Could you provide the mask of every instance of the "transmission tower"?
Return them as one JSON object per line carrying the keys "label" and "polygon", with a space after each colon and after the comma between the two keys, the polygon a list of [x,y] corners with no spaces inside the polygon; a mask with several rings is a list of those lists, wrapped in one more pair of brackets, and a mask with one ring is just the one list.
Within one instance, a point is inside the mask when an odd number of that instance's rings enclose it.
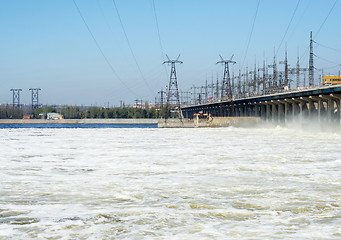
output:
{"label": "transmission tower", "polygon": [[32,110],[34,110],[39,107],[39,91],[42,89],[38,88],[31,88],[29,89],[31,92],[32,106]]}
{"label": "transmission tower", "polygon": [[19,108],[20,108],[20,91],[22,91],[22,89],[11,89],[9,90],[13,92],[13,109],[15,105],[16,106]]}
{"label": "transmission tower", "polygon": [[222,101],[225,93],[228,100],[232,100],[233,97],[232,88],[230,76],[229,69],[229,65],[230,63],[234,64],[237,62],[233,61],[232,60],[232,59],[234,55],[231,56],[230,60],[224,60],[222,56],[220,54],[221,61],[219,61],[215,64],[220,64],[218,63],[224,64],[224,72],[222,86],[221,91],[221,95]]}
{"label": "transmission tower", "polygon": [[169,61],[164,61],[163,64],[166,64],[171,65],[171,69],[170,78],[168,89],[167,100],[166,105],[167,103],[167,108],[165,118],[175,118],[177,117],[182,120],[183,116],[182,117],[182,112],[180,106],[180,101],[178,87],[175,64],[176,66],[177,62],[178,64],[182,64],[183,62],[179,60],[180,54],[176,60],[170,60],[170,59],[167,54],[166,56],[168,60]]}
{"label": "transmission tower", "polygon": [[310,50],[309,67],[309,87],[313,86],[314,84],[314,70],[313,55],[314,57],[313,50],[313,45],[312,32],[310,32]]}

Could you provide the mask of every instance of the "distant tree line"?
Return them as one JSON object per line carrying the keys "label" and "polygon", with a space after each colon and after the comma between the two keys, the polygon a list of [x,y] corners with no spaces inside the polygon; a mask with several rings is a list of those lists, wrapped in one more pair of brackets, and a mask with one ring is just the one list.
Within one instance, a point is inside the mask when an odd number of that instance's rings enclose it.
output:
{"label": "distant tree line", "polygon": [[118,108],[111,108],[93,107],[89,107],[81,109],[79,107],[67,106],[63,106],[60,111],[61,115],[66,119],[70,119],[93,118],[160,118],[164,116],[164,109],[159,110],[155,108],[144,108],[146,109],[128,107]]}
{"label": "distant tree line", "polygon": [[32,118],[46,118],[47,113],[59,113],[66,119],[73,119],[96,118],[160,118],[164,118],[166,109],[166,106],[161,109],[151,108],[136,108],[130,107],[114,108],[94,107],[64,106],[43,106],[38,108],[33,111],[30,109],[24,109],[10,105],[0,105],[0,118],[5,119],[21,119],[24,115],[28,115]]}
{"label": "distant tree line", "polygon": [[0,106],[0,119],[21,119],[23,116],[23,110],[20,108],[16,106],[12,107],[14,106],[7,104],[3,104],[1,105]]}
{"label": "distant tree line", "polygon": [[48,107],[39,108],[35,110],[35,118],[39,118],[39,114],[43,113],[46,117],[46,112],[57,112],[61,114],[65,119],[74,119],[95,118],[159,118],[164,117],[165,113],[165,108],[161,109],[151,108],[145,108],[145,109],[129,107],[117,108],[92,107],[65,106],[62,106],[60,109]]}

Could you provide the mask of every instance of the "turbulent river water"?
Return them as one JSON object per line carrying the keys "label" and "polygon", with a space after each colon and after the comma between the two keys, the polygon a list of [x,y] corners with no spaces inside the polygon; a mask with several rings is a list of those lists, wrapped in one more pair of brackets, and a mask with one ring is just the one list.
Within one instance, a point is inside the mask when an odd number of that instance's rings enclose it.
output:
{"label": "turbulent river water", "polygon": [[0,239],[270,239],[341,239],[341,135],[330,132],[311,132],[275,127],[271,128],[217,128],[195,129],[119,128],[59,128],[55,129],[41,128],[18,129],[14,128],[0,129]]}

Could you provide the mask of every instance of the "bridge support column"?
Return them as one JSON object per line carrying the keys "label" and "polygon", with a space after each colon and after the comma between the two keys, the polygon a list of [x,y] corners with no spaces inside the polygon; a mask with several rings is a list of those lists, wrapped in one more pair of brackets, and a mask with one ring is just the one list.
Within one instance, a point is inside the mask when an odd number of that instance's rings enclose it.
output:
{"label": "bridge support column", "polygon": [[245,105],[244,103],[243,108],[243,117],[246,117],[248,113],[247,109],[248,110],[246,103]]}
{"label": "bridge support column", "polygon": [[287,119],[289,119],[288,113],[289,109],[289,104],[291,104],[291,114],[290,121],[294,121],[295,117],[296,113],[297,115],[298,109],[297,111],[297,106],[296,102],[290,99],[284,99],[285,103],[286,101],[287,107],[287,111],[286,109],[287,113],[286,112],[287,116]]}
{"label": "bridge support column", "polygon": [[278,113],[279,121],[280,122],[284,122],[285,125],[288,121],[287,119],[288,117],[288,102],[283,100],[278,100],[279,106],[278,104],[278,109],[279,115]]}
{"label": "bridge support column", "polygon": [[270,103],[267,101],[265,101],[266,107],[266,121],[269,122],[270,122],[271,114],[271,103]]}
{"label": "bridge support column", "polygon": [[277,120],[276,118],[277,112],[276,105],[273,100],[271,100],[272,112],[272,121],[274,124]]}
{"label": "bridge support column", "polygon": [[300,97],[301,100],[307,102],[303,104],[307,104],[308,116],[308,118],[310,121],[313,120],[313,113],[315,109],[314,103],[313,102],[311,98],[304,97]]}
{"label": "bridge support column", "polygon": [[332,122],[332,112],[334,112],[334,105],[333,98],[329,96],[327,96],[319,95],[320,98],[326,100],[327,104],[327,110],[326,112],[327,122],[330,123]]}
{"label": "bridge support column", "polygon": [[283,103],[282,105],[281,101],[278,100],[278,105],[277,103],[278,107],[278,123],[281,123],[283,120],[284,113],[283,108]]}
{"label": "bridge support column", "polygon": [[266,104],[265,106],[263,102],[260,102],[260,117],[264,120],[266,120]]}
{"label": "bridge support column", "polygon": [[[317,104],[316,112],[317,120],[318,123],[321,123],[321,119],[322,109],[324,108],[323,106],[323,102],[321,98],[319,97],[313,96],[309,96],[309,100],[310,99],[316,102]],[[315,106],[314,107],[315,109]]]}
{"label": "bridge support column", "polygon": [[259,107],[258,103],[254,103],[255,105],[254,104],[255,108],[255,117],[259,117],[260,114]]}
{"label": "bridge support column", "polygon": [[341,124],[341,94],[330,94],[330,96],[336,99],[336,116],[335,116],[338,123]]}
{"label": "bridge support column", "polygon": [[302,124],[303,118],[303,113],[305,101],[301,100],[302,99],[292,98],[293,101],[297,102],[299,109],[299,120]]}

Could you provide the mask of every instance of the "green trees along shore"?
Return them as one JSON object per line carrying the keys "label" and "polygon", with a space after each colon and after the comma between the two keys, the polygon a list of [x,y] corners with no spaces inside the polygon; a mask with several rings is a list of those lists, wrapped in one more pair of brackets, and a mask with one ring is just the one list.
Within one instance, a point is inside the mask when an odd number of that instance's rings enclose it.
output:
{"label": "green trees along shore", "polygon": [[18,107],[10,105],[0,105],[0,119],[20,119],[26,116],[37,119],[42,118],[46,118],[46,113],[60,113],[64,119],[72,119],[95,118],[160,118],[165,116],[166,106],[160,109],[152,108],[135,108],[131,107],[115,108],[93,107],[66,106],[45,106],[35,109],[34,112],[31,108]]}

